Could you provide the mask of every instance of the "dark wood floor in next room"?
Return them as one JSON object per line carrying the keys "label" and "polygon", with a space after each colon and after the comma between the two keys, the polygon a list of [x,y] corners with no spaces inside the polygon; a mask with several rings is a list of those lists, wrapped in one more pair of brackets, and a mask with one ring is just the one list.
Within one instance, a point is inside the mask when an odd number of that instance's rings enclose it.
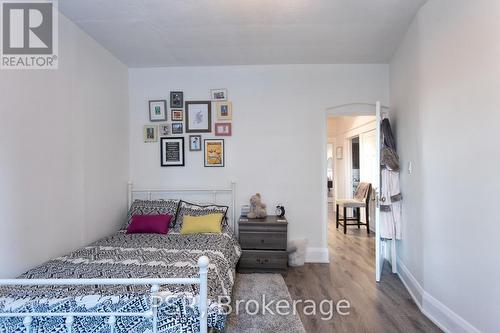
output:
{"label": "dark wood floor in next room", "polygon": [[300,302],[297,308],[307,333],[348,332],[368,332],[372,333],[405,332],[440,332],[442,331],[421,313],[398,277],[392,274],[389,265],[385,264],[381,283],[374,282],[375,258],[374,234],[367,236],[366,231],[363,227],[359,230],[355,227],[350,227],[346,236],[340,229],[336,230],[332,215],[329,222],[329,246],[330,264],[307,264],[302,267],[290,268],[285,280],[293,300],[302,300],[311,299],[318,302],[324,299],[331,299],[335,302],[344,299],[348,300],[351,305],[350,315],[342,316],[335,314],[332,320],[326,321],[322,320],[320,316],[308,316],[303,314]]}

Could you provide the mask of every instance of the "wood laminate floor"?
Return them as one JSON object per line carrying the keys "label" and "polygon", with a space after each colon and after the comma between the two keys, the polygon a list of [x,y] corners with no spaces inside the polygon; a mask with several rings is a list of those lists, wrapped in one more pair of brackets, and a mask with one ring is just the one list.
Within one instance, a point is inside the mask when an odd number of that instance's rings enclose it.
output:
{"label": "wood laminate floor", "polygon": [[351,307],[350,315],[342,316],[335,314],[332,320],[322,320],[321,315],[311,316],[303,315],[303,307],[299,304],[297,308],[307,333],[340,332],[385,332],[442,332],[434,324],[421,313],[398,277],[391,273],[390,266],[385,264],[381,282],[376,283],[374,279],[375,269],[375,249],[373,233],[367,236],[364,226],[359,230],[355,227],[349,227],[345,236],[340,227],[336,230],[332,213],[329,220],[329,246],[330,264],[307,264],[301,267],[290,268],[285,280],[293,300],[302,300],[311,299],[319,302],[324,299],[331,299],[335,302],[344,299],[349,300]]}

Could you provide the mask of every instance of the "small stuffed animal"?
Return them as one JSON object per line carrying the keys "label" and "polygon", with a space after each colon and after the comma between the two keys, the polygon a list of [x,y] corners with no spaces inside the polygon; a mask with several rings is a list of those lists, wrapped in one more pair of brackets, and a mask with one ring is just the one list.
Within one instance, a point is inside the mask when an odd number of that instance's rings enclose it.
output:
{"label": "small stuffed animal", "polygon": [[250,210],[248,214],[247,215],[248,218],[253,219],[259,218],[263,218],[267,217],[266,206],[266,204],[262,203],[261,199],[261,195],[258,193],[250,197]]}

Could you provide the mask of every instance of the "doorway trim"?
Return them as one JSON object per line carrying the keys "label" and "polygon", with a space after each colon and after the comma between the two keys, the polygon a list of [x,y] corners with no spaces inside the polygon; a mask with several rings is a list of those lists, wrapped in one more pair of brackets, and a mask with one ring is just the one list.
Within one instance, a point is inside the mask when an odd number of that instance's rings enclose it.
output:
{"label": "doorway trim", "polygon": [[[374,115],[374,110],[377,104],[376,103],[356,102],[341,104],[325,108],[323,123],[323,147],[321,155],[322,177],[323,200],[322,201],[323,208],[322,209],[322,217],[323,221],[322,226],[322,231],[323,235],[322,240],[325,249],[328,249],[328,196],[326,184],[327,184],[327,160],[323,157],[327,156],[328,132],[328,118],[334,116],[353,116]],[[330,261],[328,250],[324,251],[320,254],[315,258],[314,262],[329,263]],[[389,107],[381,104],[381,110],[388,111]]]}

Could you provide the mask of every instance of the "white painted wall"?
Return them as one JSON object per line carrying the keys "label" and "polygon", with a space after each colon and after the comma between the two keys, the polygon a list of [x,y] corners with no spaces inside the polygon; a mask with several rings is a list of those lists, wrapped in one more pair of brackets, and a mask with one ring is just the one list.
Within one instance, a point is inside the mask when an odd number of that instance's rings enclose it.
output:
{"label": "white painted wall", "polygon": [[126,67],[76,26],[61,15],[59,21],[59,40],[60,57],[58,70],[28,70],[0,71],[0,228],[0,277],[12,277],[55,256],[61,255],[110,233],[121,223],[126,213],[126,185],[128,165],[128,99],[127,95],[128,73]]}
{"label": "white painted wall", "polygon": [[[273,214],[275,205],[280,202],[285,205],[289,222],[289,239],[304,237],[309,239],[309,260],[324,260],[327,255],[326,238],[324,223],[326,219],[326,107],[350,102],[388,100],[388,65],[282,65],[272,66],[193,67],[137,69],[129,69],[130,101],[130,178],[139,186],[227,186],[232,179],[238,182],[237,207],[247,202],[251,193],[260,192]],[[186,167],[171,168],[160,168],[159,143],[144,144],[142,138],[142,128],[148,121],[147,104],[149,99],[167,98],[171,90],[183,90],[186,100],[209,100],[209,89],[228,88],[229,99],[233,102],[233,136],[226,139],[226,168],[203,168],[203,152],[186,152]],[[212,135],[202,135],[206,139]]]}
{"label": "white painted wall", "polygon": [[497,176],[499,159],[498,128],[500,121],[500,2],[487,0],[429,0],[416,17],[391,64],[391,107],[403,167],[411,160],[414,167],[412,175],[402,172],[401,181],[404,204],[403,240],[399,247],[402,275],[425,312],[441,324],[448,332],[498,332],[500,325],[500,284],[500,267],[498,258],[500,227],[498,216],[498,197],[500,182]]}

